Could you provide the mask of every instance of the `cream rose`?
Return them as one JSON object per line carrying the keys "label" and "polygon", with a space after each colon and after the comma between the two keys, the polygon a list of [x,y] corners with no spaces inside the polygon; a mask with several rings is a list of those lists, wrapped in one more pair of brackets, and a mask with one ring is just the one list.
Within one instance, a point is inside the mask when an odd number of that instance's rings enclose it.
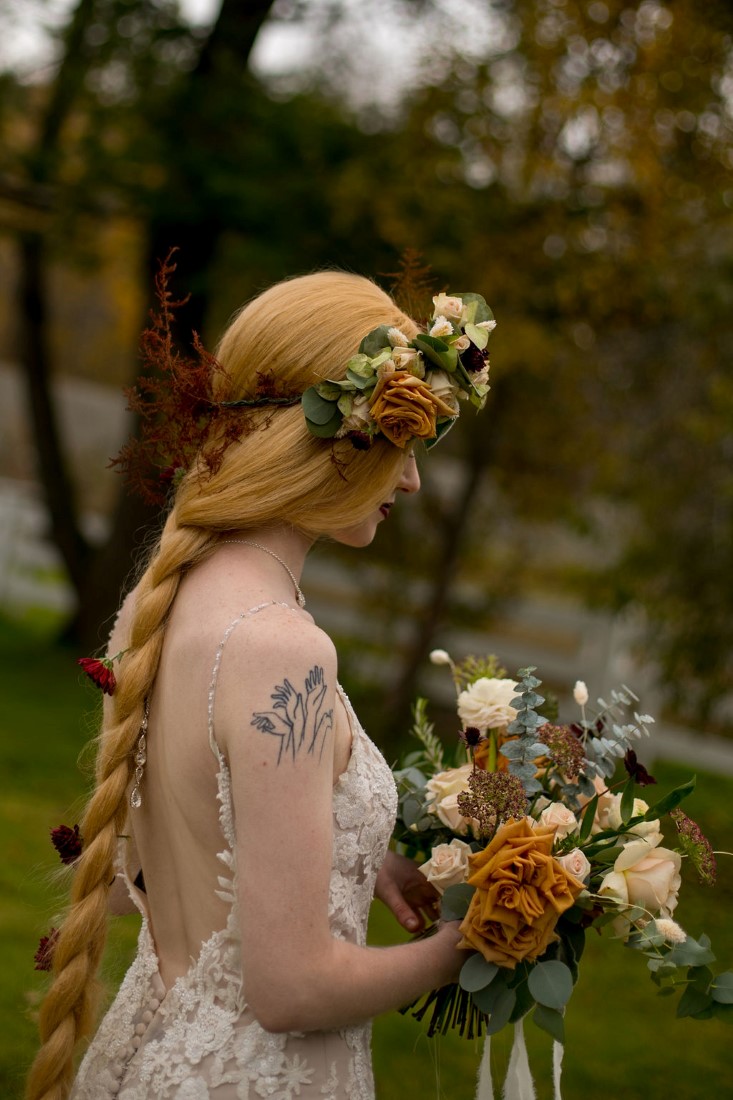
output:
{"label": "cream rose", "polygon": [[363,396],[359,396],[354,399],[351,411],[349,415],[344,417],[337,436],[342,436],[351,431],[363,431],[372,420],[369,408],[369,399]]}
{"label": "cream rose", "polygon": [[585,881],[591,869],[591,864],[583,852],[580,849],[576,848],[560,857],[556,857],[559,864],[569,873],[577,879],[581,881]]}
{"label": "cream rose", "polygon": [[459,297],[446,295],[445,292],[433,297],[434,311],[434,318],[440,316],[457,322],[461,320],[463,312],[463,300]]}
{"label": "cream rose", "polygon": [[469,867],[468,858],[471,854],[471,845],[454,838],[449,844],[440,844],[433,848],[430,859],[418,869],[441,894],[450,886],[465,882]]}
{"label": "cream rose", "polygon": [[428,811],[438,816],[442,823],[454,832],[465,835],[469,832],[469,821],[459,811],[457,801],[458,794],[468,791],[468,779],[473,769],[473,764],[467,764],[457,768],[449,769],[434,776],[426,783],[426,790],[434,797],[427,807]]}
{"label": "cream rose", "polygon": [[425,372],[422,358],[417,350],[412,348],[395,346],[392,352],[392,359],[397,369],[406,370],[420,378],[424,378]]}
{"label": "cream rose", "polygon": [[471,342],[467,336],[462,335],[454,341],[452,346],[459,352],[467,350]]}
{"label": "cream rose", "polygon": [[[613,794],[609,792],[602,795],[598,804],[596,816],[593,827],[593,832],[608,829],[620,830],[622,826],[621,813],[621,794]],[[660,844],[663,838],[660,829],[660,819],[654,819],[650,821],[636,823],[628,832],[643,838],[652,847]],[[635,798],[632,811],[632,817],[644,814],[650,808],[643,799]]]}
{"label": "cream rose", "polygon": [[640,839],[626,844],[614,863],[614,869],[604,876],[598,893],[618,898],[625,904],[641,907],[653,914],[660,913],[664,916],[669,916],[676,906],[681,879],[680,873],[681,857],[679,853],[658,847],[652,847],[646,840]]}
{"label": "cream rose", "polygon": [[517,712],[509,703],[516,695],[516,683],[509,679],[503,679],[482,677],[472,684],[458,696],[457,710],[464,727],[474,726],[484,732],[489,729],[499,728],[507,725],[515,719]]}
{"label": "cream rose", "polygon": [[579,826],[576,818],[572,811],[559,802],[553,802],[542,811],[539,818],[539,822],[542,826],[556,828],[556,839],[563,839],[578,830]]}

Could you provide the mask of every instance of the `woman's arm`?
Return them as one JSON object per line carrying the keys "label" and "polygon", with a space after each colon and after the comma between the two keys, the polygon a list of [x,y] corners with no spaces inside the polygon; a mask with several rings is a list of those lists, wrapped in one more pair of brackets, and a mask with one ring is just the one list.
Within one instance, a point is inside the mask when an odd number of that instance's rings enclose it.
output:
{"label": "woman's arm", "polygon": [[245,996],[258,1021],[270,1031],[309,1030],[343,1027],[410,1002],[422,993],[456,978],[466,954],[455,949],[460,937],[456,924],[445,925],[431,938],[390,948],[365,948],[333,938],[328,924],[328,900],[332,855],[332,797],[336,720],[336,656],[330,640],[317,628],[286,618],[234,636],[221,667],[216,714],[217,736],[230,761],[237,832],[237,858]]}

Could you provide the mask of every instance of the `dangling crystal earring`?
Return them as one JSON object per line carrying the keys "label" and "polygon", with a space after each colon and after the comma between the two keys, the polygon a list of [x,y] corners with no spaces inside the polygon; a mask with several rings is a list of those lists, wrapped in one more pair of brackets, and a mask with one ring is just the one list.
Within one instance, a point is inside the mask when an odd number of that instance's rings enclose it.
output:
{"label": "dangling crystal earring", "polygon": [[149,704],[146,699],[143,720],[141,726],[134,757],[135,765],[135,780],[130,797],[131,808],[138,809],[142,806],[142,796],[140,788],[146,761],[146,737],[148,728]]}

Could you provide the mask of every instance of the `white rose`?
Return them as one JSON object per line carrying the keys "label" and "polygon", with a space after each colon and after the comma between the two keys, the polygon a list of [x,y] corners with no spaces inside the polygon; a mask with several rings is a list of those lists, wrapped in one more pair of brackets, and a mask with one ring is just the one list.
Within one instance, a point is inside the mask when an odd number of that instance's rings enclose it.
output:
{"label": "white rose", "polygon": [[464,727],[476,727],[485,733],[488,729],[498,728],[507,725],[515,719],[517,712],[509,703],[517,694],[514,680],[482,677],[472,684],[458,696],[457,710]]}
{"label": "white rose", "polygon": [[626,904],[641,907],[652,914],[659,913],[668,917],[676,907],[681,878],[680,874],[681,854],[663,848],[650,846],[645,840],[639,839],[626,844],[615,861],[613,870],[605,875],[600,885],[599,894],[614,896]]}
{"label": "white rose", "polygon": [[585,682],[578,680],[575,684],[573,691],[574,700],[578,706],[584,706],[588,703],[589,695]]}
{"label": "white rose", "polygon": [[422,378],[425,373],[422,358],[416,349],[404,347],[394,347],[392,351],[392,359],[397,369],[406,370]]}
{"label": "white rose", "polygon": [[435,320],[439,317],[446,318],[457,322],[461,320],[463,312],[463,302],[461,298],[442,293],[433,297],[434,311],[433,316]]}
{"label": "white rose", "polygon": [[469,870],[468,858],[471,853],[471,845],[454,838],[449,844],[440,844],[433,848],[430,859],[424,864],[419,867],[420,871],[441,895],[449,886],[465,882]]}
{"label": "white rose", "polygon": [[469,347],[471,342],[467,336],[462,335],[453,342],[452,346],[459,352],[465,351]]}
{"label": "white rose", "polygon": [[556,857],[559,864],[569,873],[581,881],[585,881],[591,869],[591,864],[583,852],[580,849],[576,848],[560,857]]}
{"label": "white rose", "polygon": [[578,822],[572,811],[559,802],[553,802],[542,811],[539,818],[540,825],[556,828],[556,839],[563,839],[579,829]]}
{"label": "white rose", "polygon": [[441,649],[436,649],[430,652],[429,657],[432,664],[439,665],[452,665],[453,663],[448,652]]}
{"label": "white rose", "polygon": [[443,316],[437,316],[429,332],[430,337],[439,338],[445,336],[449,336],[453,334],[453,327],[450,321]]}
{"label": "white rose", "polygon": [[427,807],[428,812],[435,814],[451,831],[464,835],[469,832],[469,821],[459,811],[457,801],[458,794],[468,791],[468,779],[473,769],[473,764],[467,764],[457,768],[449,769],[434,776],[426,783],[426,790],[434,797]]}

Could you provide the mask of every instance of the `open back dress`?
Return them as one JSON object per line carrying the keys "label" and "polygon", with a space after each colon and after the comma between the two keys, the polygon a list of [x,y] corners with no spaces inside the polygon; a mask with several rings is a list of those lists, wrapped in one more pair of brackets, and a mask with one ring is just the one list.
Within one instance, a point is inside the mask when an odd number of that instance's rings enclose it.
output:
{"label": "open back dress", "polygon": [[[217,793],[222,850],[209,853],[216,866],[217,895],[225,905],[226,925],[213,929],[187,972],[166,988],[161,977],[146,895],[133,884],[127,849],[121,849],[119,870],[142,917],[137,955],[85,1055],[72,1090],[73,1100],[290,1100],[374,1100],[370,1047],[371,1029],[369,1022],[335,1031],[272,1033],[262,1029],[244,1000],[237,889],[236,832],[229,765],[216,740],[213,716],[219,667],[226,642],[236,628],[275,602],[245,610],[229,625],[215,654],[208,701],[208,733]],[[351,753],[348,766],[333,786],[333,841],[328,913],[332,936],[364,946],[368,914],[377,872],[385,856],[396,813],[396,791],[390,769],[361,726],[340,686],[338,690],[351,727]]]}

